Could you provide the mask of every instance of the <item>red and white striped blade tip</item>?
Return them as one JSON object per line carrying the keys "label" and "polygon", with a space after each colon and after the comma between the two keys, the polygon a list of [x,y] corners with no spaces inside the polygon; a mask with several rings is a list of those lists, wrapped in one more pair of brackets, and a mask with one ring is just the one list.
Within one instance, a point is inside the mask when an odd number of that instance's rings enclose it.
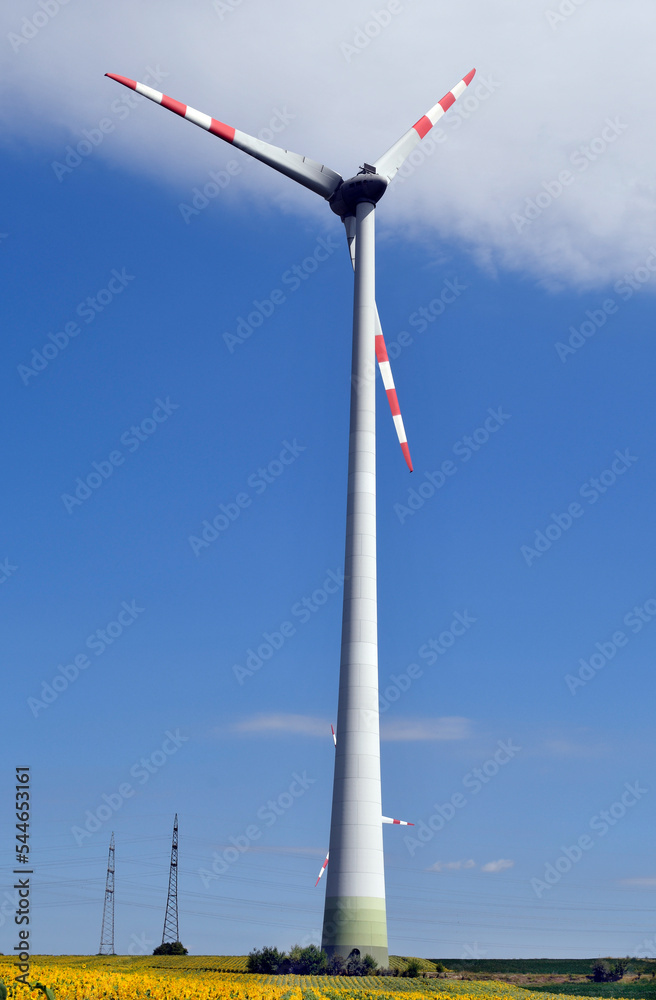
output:
{"label": "red and white striped blade tip", "polygon": [[[451,90],[437,103],[445,114],[455,102],[460,94],[453,91],[461,90],[464,83],[464,89],[469,86],[476,72],[475,67]],[[432,128],[435,123],[427,116],[424,116],[412,127],[417,131],[421,138]]]}
{"label": "red and white striped blade tip", "polygon": [[450,91],[438,102],[445,113],[455,102],[460,95],[455,94],[454,92],[461,84],[465,84],[465,88],[469,86],[477,70],[474,67],[460,82],[460,84],[455,87]]}
{"label": "red and white striped blade tip", "polygon": [[[105,76],[133,90],[139,95],[147,98],[157,104],[224,140],[234,145],[237,132],[233,127],[219,121],[138,81],[115,74],[106,73]],[[242,148],[241,144],[237,144],[237,148]],[[252,152],[248,148],[246,152]]]}
{"label": "red and white striped blade tip", "polygon": [[137,83],[136,81],[130,79],[116,74],[106,73],[105,76],[118,82],[132,89],[136,89]]}
{"label": "red and white striped blade tip", "polygon": [[342,181],[341,175],[325,166],[303,156],[270,144],[241,131],[137,81],[116,74],[106,73],[107,77],[133,90],[138,94],[146,98],[211,133],[296,181],[325,198],[329,199]]}
{"label": "red and white striped blade tip", "polygon": [[315,883],[315,887],[317,886],[321,878],[324,873],[329,861],[329,853],[328,853],[320,871],[319,875]]}
{"label": "red and white striped blade tip", "polygon": [[331,731],[335,747],[336,747],[336,736],[335,731],[332,725],[331,726]]}
{"label": "red and white striped blade tip", "polygon": [[464,77],[435,105],[431,108],[374,163],[376,172],[386,177],[388,181],[392,180],[402,165],[411,154],[419,141],[423,139],[439,120],[465,91],[476,73],[474,68]]}
{"label": "red and white striped blade tip", "polygon": [[375,352],[384,388],[386,393],[397,435],[402,451],[410,472],[412,472],[413,468],[403,422],[388,354],[378,314],[376,311],[377,329],[375,340]]}

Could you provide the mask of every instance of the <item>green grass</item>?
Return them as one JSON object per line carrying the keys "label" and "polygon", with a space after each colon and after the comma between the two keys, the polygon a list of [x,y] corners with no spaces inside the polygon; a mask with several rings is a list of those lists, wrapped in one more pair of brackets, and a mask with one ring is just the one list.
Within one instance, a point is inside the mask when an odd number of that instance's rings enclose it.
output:
{"label": "green grass", "polygon": [[[592,966],[597,959],[484,959],[468,960],[444,958],[431,961],[442,961],[447,968],[456,972],[470,973],[560,975],[590,975]],[[645,959],[630,959],[630,971],[656,972],[656,961]]]}
{"label": "green grass", "polygon": [[[410,957],[406,957],[390,955],[389,958],[389,967],[395,970],[405,971]],[[428,959],[417,958],[417,960],[420,964],[420,970],[433,973],[435,972],[435,966],[434,962]]]}
{"label": "green grass", "polygon": [[651,979],[628,982],[621,981],[608,983],[570,983],[534,985],[523,984],[522,988],[538,992],[547,992],[551,994],[617,998],[629,998],[629,1000],[656,1000],[656,981]]}

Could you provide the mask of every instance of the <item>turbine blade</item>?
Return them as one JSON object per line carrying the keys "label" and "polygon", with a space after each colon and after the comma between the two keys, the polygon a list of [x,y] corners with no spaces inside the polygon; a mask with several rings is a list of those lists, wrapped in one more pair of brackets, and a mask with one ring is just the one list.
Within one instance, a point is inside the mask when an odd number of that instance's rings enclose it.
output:
{"label": "turbine blade", "polygon": [[474,69],[466,76],[433,107],[421,118],[388,150],[374,164],[376,172],[391,181],[405,160],[417,145],[436,123],[439,119],[464,92],[477,71]]}
{"label": "turbine blade", "polygon": [[383,816],[382,819],[383,824],[389,824],[410,826],[414,826],[415,824],[410,822],[404,821]]}
{"label": "turbine blade", "polygon": [[332,725],[331,726],[331,730],[335,748],[337,744],[335,731]]}
{"label": "turbine blade", "polygon": [[105,75],[208,131],[327,199],[331,196],[342,181],[342,176],[327,167],[303,156],[270,144],[240,131],[136,81],[118,75],[107,73]]}
{"label": "turbine blade", "polygon": [[[394,424],[402,451],[410,472],[414,471],[403,421],[401,414],[382,329],[378,312],[376,306],[376,325],[375,348],[379,368],[388,400]],[[356,250],[355,221],[354,216],[347,216],[344,220],[350,256],[353,268],[355,269]]]}
{"label": "turbine blade", "polygon": [[356,221],[355,216],[345,216],[344,222],[350,257],[353,269],[355,270],[356,237]]}
{"label": "turbine blade", "polygon": [[414,471],[403,421],[401,414],[389,360],[384,339],[378,311],[376,306],[376,328],[375,345],[376,355],[383,383],[387,396],[394,424],[402,451],[410,472]]}
{"label": "turbine blade", "polygon": [[328,852],[325,860],[322,866],[317,879],[315,883],[315,887],[317,886],[320,880],[324,873],[329,861],[329,852]]}

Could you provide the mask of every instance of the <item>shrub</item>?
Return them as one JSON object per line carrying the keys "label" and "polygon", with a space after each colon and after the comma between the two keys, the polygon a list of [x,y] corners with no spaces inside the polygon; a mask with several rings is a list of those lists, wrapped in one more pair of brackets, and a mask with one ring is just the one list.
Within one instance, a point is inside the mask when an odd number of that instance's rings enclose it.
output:
{"label": "shrub", "polygon": [[180,940],[173,943],[167,942],[160,945],[153,950],[153,955],[188,955],[188,950],[181,944]]}
{"label": "shrub", "polygon": [[597,960],[592,967],[592,977],[594,982],[613,982],[621,980],[624,976],[628,969],[630,959],[618,959],[611,965],[606,961]]}
{"label": "shrub", "polygon": [[365,974],[364,969],[365,968],[364,963],[361,959],[359,949],[353,949],[349,955],[346,962],[346,974],[350,976],[361,976]]}
{"label": "shrub", "polygon": [[326,973],[328,966],[328,960],[325,952],[321,951],[316,945],[312,944],[305,948],[296,945],[290,950],[289,957],[292,973],[298,975],[320,975]]}
{"label": "shrub", "polygon": [[327,975],[338,976],[342,976],[346,974],[346,962],[341,954],[335,953],[328,962],[327,971]]}
{"label": "shrub", "polygon": [[260,950],[256,949],[249,953],[247,963],[248,972],[266,974],[275,974],[279,972],[283,963],[287,961],[287,956],[274,947],[265,947]]}
{"label": "shrub", "polygon": [[402,974],[405,977],[412,978],[416,978],[419,976],[421,969],[421,962],[416,958],[408,958],[406,968]]}
{"label": "shrub", "polygon": [[597,960],[592,967],[592,977],[594,982],[603,982],[607,981],[607,977],[609,970],[608,966],[600,960]]}
{"label": "shrub", "polygon": [[611,970],[614,980],[618,980],[622,979],[628,970],[629,961],[628,957],[625,959],[617,959]]}

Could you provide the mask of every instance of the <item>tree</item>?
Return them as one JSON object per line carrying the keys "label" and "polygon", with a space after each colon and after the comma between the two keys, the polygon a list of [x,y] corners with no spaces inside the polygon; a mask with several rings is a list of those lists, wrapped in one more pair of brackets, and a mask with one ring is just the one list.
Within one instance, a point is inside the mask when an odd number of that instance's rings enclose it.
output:
{"label": "tree", "polygon": [[360,957],[360,953],[359,949],[353,949],[347,958],[346,963],[346,974],[349,976],[358,976],[363,975],[363,964]]}
{"label": "tree", "polygon": [[366,971],[363,972],[363,975],[372,975],[374,971],[378,966],[377,960],[367,953],[362,961],[362,964]]}
{"label": "tree", "polygon": [[336,953],[331,958],[328,963],[327,971],[328,975],[337,976],[342,976],[346,974],[346,963],[342,955]]}
{"label": "tree", "polygon": [[599,959],[592,965],[592,977],[594,982],[606,982],[609,971],[609,968],[606,963]]}
{"label": "tree", "polygon": [[611,970],[613,980],[617,981],[623,978],[628,969],[629,963],[629,957],[625,959],[620,959],[616,960],[614,965]]}
{"label": "tree", "polygon": [[305,948],[295,945],[290,951],[289,956],[292,973],[298,975],[320,975],[325,974],[328,968],[328,960],[326,954],[315,945],[312,944]]}
{"label": "tree", "polygon": [[275,974],[279,972],[283,963],[287,961],[287,956],[274,947],[265,947],[260,950],[255,949],[249,953],[247,963],[248,972],[266,974]]}
{"label": "tree", "polygon": [[621,980],[624,976],[628,969],[629,963],[629,958],[624,959],[616,959],[612,965],[609,964],[610,960],[605,961],[597,960],[592,967],[592,977],[595,982],[612,982]]}
{"label": "tree", "polygon": [[421,969],[421,964],[418,958],[408,958],[406,968],[402,974],[404,977],[415,978],[419,976]]}
{"label": "tree", "polygon": [[153,955],[187,955],[188,951],[179,940],[173,943],[168,942],[160,945],[153,950]]}

